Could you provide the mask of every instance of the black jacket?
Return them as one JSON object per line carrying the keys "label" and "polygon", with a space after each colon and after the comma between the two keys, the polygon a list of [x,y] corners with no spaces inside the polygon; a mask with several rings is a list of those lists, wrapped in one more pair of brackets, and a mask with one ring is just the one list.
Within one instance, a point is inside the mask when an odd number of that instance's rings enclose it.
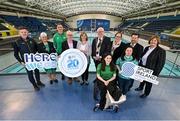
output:
{"label": "black jacket", "polygon": [[121,56],[125,50],[127,45],[125,43],[121,42],[120,46],[115,49],[113,55],[112,54],[112,59],[115,65],[117,59],[120,57],[121,57]]}
{"label": "black jacket", "polygon": [[[62,45],[62,52],[70,48],[69,47],[67,40],[63,42]],[[77,46],[77,41],[73,40],[73,48],[76,48]]]}
{"label": "black jacket", "polygon": [[38,44],[38,52],[41,53],[46,53],[51,54],[52,53],[56,53],[56,51],[54,47],[52,42],[48,42],[48,44],[50,51],[49,52],[47,51],[45,46],[43,42],[42,42]]}
{"label": "black jacket", "polygon": [[[109,37],[104,36],[103,39],[101,46],[99,55],[102,56],[106,53],[111,53],[111,41]],[[92,44],[92,57],[96,56],[96,47],[98,40],[97,36],[93,41]]]}
{"label": "black jacket", "polygon": [[[145,67],[149,69],[152,69],[154,71],[153,74],[154,75],[158,76],[160,73],[165,63],[166,58],[166,54],[165,50],[158,46],[150,53],[150,54],[147,59],[146,64],[146,66]],[[145,48],[143,54],[142,52],[142,57],[145,55],[149,48],[149,46]],[[140,66],[142,66],[142,60],[140,60]]]}
{"label": "black jacket", "polygon": [[[12,46],[13,44],[14,51],[14,55],[16,59],[20,62],[24,62],[24,54],[26,53],[30,54],[31,53],[36,53],[37,51],[37,43],[33,39],[28,37],[26,40],[28,41],[24,41],[21,37],[18,39],[14,42],[13,42]],[[19,55],[20,53],[20,57]]]}
{"label": "black jacket", "polygon": [[[137,61],[139,61],[143,52],[144,47],[138,43],[133,47],[133,55]],[[127,46],[130,46],[130,43],[128,43]]]}

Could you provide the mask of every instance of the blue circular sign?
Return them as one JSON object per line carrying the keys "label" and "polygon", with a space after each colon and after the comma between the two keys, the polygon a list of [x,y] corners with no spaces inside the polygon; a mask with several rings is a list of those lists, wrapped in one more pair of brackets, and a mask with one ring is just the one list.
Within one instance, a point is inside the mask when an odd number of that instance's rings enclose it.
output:
{"label": "blue circular sign", "polygon": [[121,75],[126,76],[124,77],[129,77],[133,75],[135,71],[134,70],[134,69],[136,65],[131,62],[127,62],[122,65],[122,70]]}

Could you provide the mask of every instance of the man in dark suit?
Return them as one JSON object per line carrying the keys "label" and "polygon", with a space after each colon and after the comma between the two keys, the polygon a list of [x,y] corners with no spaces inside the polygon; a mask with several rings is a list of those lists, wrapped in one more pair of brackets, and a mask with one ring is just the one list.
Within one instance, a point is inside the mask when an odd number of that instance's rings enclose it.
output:
{"label": "man in dark suit", "polygon": [[[67,37],[67,41],[64,41],[62,44],[62,52],[68,49],[75,48],[77,47],[77,41],[73,40],[73,33],[71,31],[67,31],[66,33]],[[72,82],[72,78],[68,78],[68,81],[67,81],[71,86]]]}
{"label": "man in dark suit", "polygon": [[129,45],[133,47],[133,56],[137,59],[135,60],[139,61],[143,52],[143,48],[144,50],[143,46],[138,43],[139,39],[139,34],[135,33],[132,33],[131,38],[131,42],[126,45],[130,46]]}
{"label": "man in dark suit", "polygon": [[94,61],[96,67],[97,69],[97,65],[101,62],[102,56],[106,53],[110,53],[111,51],[111,42],[110,38],[105,36],[104,33],[104,29],[101,27],[97,29],[97,31],[98,37],[95,38],[92,43],[92,57]]}
{"label": "man in dark suit", "polygon": [[[102,58],[105,53],[110,53],[111,51],[111,42],[110,38],[105,36],[104,33],[104,28],[100,27],[97,30],[98,37],[95,38],[92,43],[92,57],[94,61],[96,69],[99,63],[101,63],[101,60]],[[99,91],[96,80],[95,78],[94,83],[94,90],[93,94],[94,100],[98,100]]]}
{"label": "man in dark suit", "polygon": [[[138,43],[139,39],[139,34],[135,33],[132,33],[131,38],[131,42],[126,45],[130,46],[129,45],[133,47],[133,55],[137,61],[139,61],[143,52],[143,48],[144,50],[143,46]],[[134,80],[131,82],[131,86],[130,84],[129,91],[131,87],[132,88],[134,81]]]}

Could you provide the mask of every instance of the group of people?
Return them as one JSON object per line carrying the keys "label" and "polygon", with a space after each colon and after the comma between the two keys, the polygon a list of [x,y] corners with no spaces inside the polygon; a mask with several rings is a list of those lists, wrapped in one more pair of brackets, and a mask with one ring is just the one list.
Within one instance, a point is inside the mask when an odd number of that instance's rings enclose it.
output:
{"label": "group of people", "polygon": [[[135,33],[132,34],[130,43],[126,43],[122,42],[122,32],[117,32],[113,41],[105,35],[104,29],[101,27],[97,29],[97,37],[95,37],[92,43],[89,42],[87,34],[84,32],[80,32],[80,41],[73,40],[73,33],[70,31],[64,32],[62,24],[57,24],[57,32],[53,38],[53,42],[49,42],[47,34],[43,31],[40,35],[40,40],[42,41],[38,44],[31,38],[28,37],[28,32],[27,28],[23,27],[19,28],[19,32],[20,36],[13,44],[14,50],[14,56],[22,65],[26,64],[24,62],[23,55],[26,53],[37,53],[35,52],[44,53],[57,53],[60,58],[62,52],[68,49],[73,48],[79,49],[80,51],[84,53],[88,61],[88,65],[86,71],[82,74],[80,82],[81,85],[88,85],[88,77],[89,71],[88,73],[90,61],[91,56],[95,64],[96,70],[96,78],[94,81],[94,99],[98,101],[98,94],[100,94],[100,98],[99,103],[100,104],[99,109],[103,110],[105,105],[107,89],[111,94],[117,85],[121,90],[123,95],[126,95],[133,85],[134,80],[130,78],[124,76],[119,73],[123,64],[126,62],[131,62],[137,65],[153,70],[153,75],[158,76],[162,69],[165,63],[166,54],[164,49],[159,46],[160,40],[158,36],[154,35],[149,40],[149,46],[144,47],[138,43],[139,38],[139,34]],[[33,75],[33,71],[26,70],[28,75],[29,80],[33,85],[35,90],[40,90],[40,88],[45,86],[40,80],[39,70],[37,69],[34,70],[35,74],[35,79]],[[143,98],[147,97],[151,91],[152,83],[148,82],[145,80],[140,83],[139,87],[134,90],[136,91],[140,91],[144,89],[144,93],[139,97]],[[56,76],[56,67],[51,69],[47,69],[45,70],[49,76],[50,84],[58,83]],[[74,78],[68,77],[67,83],[72,84],[73,80],[79,81],[79,78]],[[65,80],[65,77],[62,73],[62,80]]]}

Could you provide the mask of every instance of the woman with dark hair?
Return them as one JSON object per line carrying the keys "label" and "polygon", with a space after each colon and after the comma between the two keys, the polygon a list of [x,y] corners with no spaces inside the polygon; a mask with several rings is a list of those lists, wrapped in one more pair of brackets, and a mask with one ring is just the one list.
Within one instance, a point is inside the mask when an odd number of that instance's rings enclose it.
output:
{"label": "woman with dark hair", "polygon": [[88,64],[86,69],[84,73],[81,75],[82,79],[80,82],[81,85],[85,84],[86,85],[90,84],[88,82],[88,72],[90,63],[91,49],[91,45],[88,41],[88,37],[86,33],[84,32],[83,31],[80,35],[80,40],[77,45],[77,49],[78,49],[82,52],[84,53],[87,58]]}
{"label": "woman with dark hair", "polygon": [[[160,73],[165,63],[166,55],[166,53],[164,49],[163,49],[159,46],[160,40],[159,36],[155,35],[151,37],[149,41],[150,46],[148,46],[145,48],[140,60],[140,64],[139,65],[149,69],[153,70],[153,75],[158,76],[159,76]],[[141,97],[139,98],[144,98],[148,96],[150,94],[152,86],[152,83],[148,82],[144,80],[144,81],[140,83],[139,87],[134,90],[139,91],[143,90],[143,89],[145,85],[145,90],[143,94],[139,96]]]}
{"label": "woman with dark hair", "polygon": [[[131,62],[135,64],[138,64],[137,59],[136,61],[135,56],[134,58],[132,54],[133,52],[133,47],[129,46],[125,49],[125,50],[121,57],[117,59],[116,64],[119,71],[120,71],[123,64],[127,62]],[[123,95],[127,95],[126,94],[128,91],[129,87],[133,80],[133,79],[126,77],[120,74],[119,76],[119,80],[118,81],[119,86],[122,90]]]}
{"label": "woman with dark hair", "polygon": [[98,108],[102,110],[104,109],[106,102],[106,97],[107,89],[112,96],[113,91],[116,89],[116,84],[117,84],[115,80],[116,78],[116,69],[117,69],[115,65],[114,65],[112,61],[112,57],[111,54],[105,54],[102,60],[102,63],[99,64],[97,68],[97,85],[100,91],[100,101],[98,105],[99,105]]}
{"label": "woman with dark hair", "polygon": [[112,58],[113,62],[115,63],[118,58],[121,57],[122,53],[123,53],[125,48],[126,48],[126,44],[123,42],[122,41],[122,32],[117,32],[115,35],[115,39],[116,40],[112,41],[112,46],[111,50]]}

